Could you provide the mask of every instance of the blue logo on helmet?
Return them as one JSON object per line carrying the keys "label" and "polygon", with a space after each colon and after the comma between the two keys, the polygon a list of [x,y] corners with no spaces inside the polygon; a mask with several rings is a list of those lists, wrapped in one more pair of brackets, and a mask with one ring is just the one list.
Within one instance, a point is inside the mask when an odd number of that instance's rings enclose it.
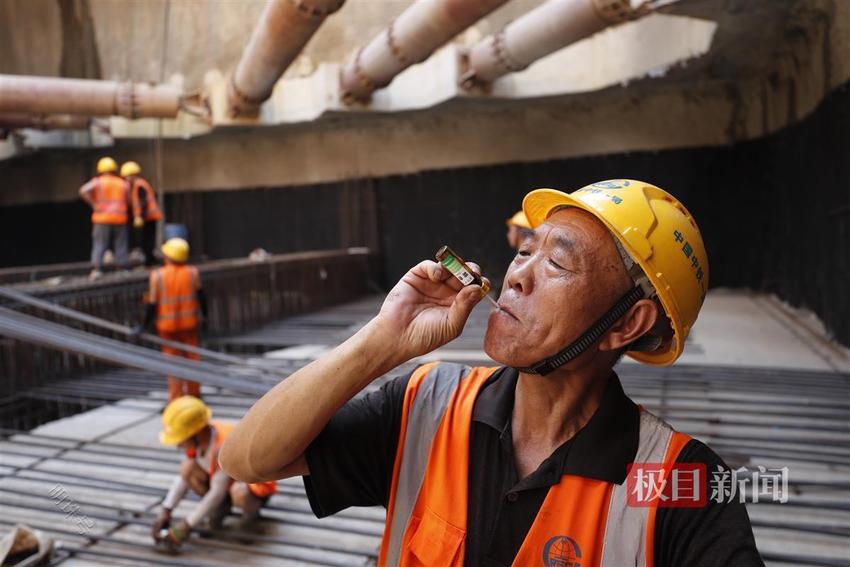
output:
{"label": "blue logo on helmet", "polygon": [[593,182],[592,186],[601,188],[610,189],[619,189],[631,186],[629,180],[611,180],[609,181],[605,181],[594,183]]}

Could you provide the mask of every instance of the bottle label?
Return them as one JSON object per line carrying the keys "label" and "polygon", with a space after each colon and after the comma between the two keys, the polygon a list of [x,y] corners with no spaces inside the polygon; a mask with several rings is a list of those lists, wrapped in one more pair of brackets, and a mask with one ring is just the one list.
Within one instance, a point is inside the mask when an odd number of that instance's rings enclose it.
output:
{"label": "bottle label", "polygon": [[467,270],[464,265],[457,260],[454,256],[446,255],[441,259],[441,263],[465,286],[476,282],[474,275]]}

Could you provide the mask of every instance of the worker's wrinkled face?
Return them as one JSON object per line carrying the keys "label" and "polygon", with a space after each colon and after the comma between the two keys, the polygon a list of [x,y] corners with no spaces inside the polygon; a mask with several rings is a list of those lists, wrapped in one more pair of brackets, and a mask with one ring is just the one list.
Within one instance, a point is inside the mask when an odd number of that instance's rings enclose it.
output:
{"label": "worker's wrinkled face", "polygon": [[581,335],[633,285],[626,271],[611,234],[605,226],[591,214],[575,207],[557,210],[540,226],[521,241],[517,253],[506,274],[499,302],[502,309],[493,313],[489,320],[485,341],[485,350],[490,357],[503,364],[516,367],[529,366],[558,352]]}

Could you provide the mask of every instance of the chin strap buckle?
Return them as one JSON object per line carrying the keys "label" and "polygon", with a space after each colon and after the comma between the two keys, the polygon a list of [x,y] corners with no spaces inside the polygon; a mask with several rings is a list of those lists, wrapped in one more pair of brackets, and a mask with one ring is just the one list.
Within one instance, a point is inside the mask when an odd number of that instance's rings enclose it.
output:
{"label": "chin strap buckle", "polygon": [[648,277],[640,269],[640,275],[633,278],[635,285],[641,288],[643,292],[643,298],[651,299],[657,296],[657,293],[654,286],[650,281]]}

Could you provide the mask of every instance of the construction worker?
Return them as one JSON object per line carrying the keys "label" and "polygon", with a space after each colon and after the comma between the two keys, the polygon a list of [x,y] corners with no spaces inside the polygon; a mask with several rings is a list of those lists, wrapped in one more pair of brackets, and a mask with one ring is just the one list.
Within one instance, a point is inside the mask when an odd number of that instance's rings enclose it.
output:
{"label": "construction worker", "polygon": [[484,342],[485,353],[503,366],[473,368],[453,363],[429,363],[363,397],[352,398],[379,376],[456,338],[482,295],[478,285],[463,286],[440,264],[426,260],[410,270],[389,293],[378,315],[346,342],[276,385],[250,409],[222,447],[219,464],[233,477],[247,482],[302,475],[314,513],[321,518],[353,505],[383,505],[388,508],[379,566],[583,565],[667,567],[762,566],[744,504],[736,499],[712,498],[707,476],[731,472],[717,455],[699,441],[677,431],[627,397],[613,368],[623,354],[648,365],[670,365],[679,357],[705,297],[708,281],[708,263],[702,237],[692,216],[676,198],[652,184],[631,180],[612,180],[589,185],[570,194],[548,188],[531,191],[522,205],[532,228],[508,268],[496,310],[491,313]]}
{"label": "construction worker", "polygon": [[[163,428],[159,438],[164,445],[177,447],[185,453],[185,458],[181,465],[179,476],[173,481],[154,523],[152,533],[155,541],[175,549],[184,543],[192,530],[206,520],[209,528],[218,529],[229,512],[232,504],[242,509],[242,520],[240,528],[247,529],[258,519],[260,509],[277,490],[277,485],[274,481],[251,484],[236,482],[218,467],[218,454],[221,446],[233,428],[232,424],[212,420],[212,411],[201,400],[192,396],[183,396],[169,403],[162,415]],[[171,513],[184,496],[188,489],[202,497],[199,503],[184,520],[174,521]]]}
{"label": "construction worker", "polygon": [[155,191],[147,181],[140,176],[141,170],[140,166],[135,161],[129,161],[122,164],[120,172],[121,176],[127,182],[132,210],[132,219],[134,245],[138,245],[142,250],[145,256],[145,266],[152,266],[155,260],[154,253],[156,238],[156,223],[163,218],[157,199]]}
{"label": "construction worker", "polygon": [[508,228],[506,236],[509,246],[514,249],[518,248],[519,244],[526,235],[531,232],[532,229],[524,212],[521,210],[505,221]]}
{"label": "construction worker", "polygon": [[[154,322],[158,334],[161,338],[194,346],[199,346],[199,329],[207,311],[205,295],[203,291],[200,276],[196,267],[188,265],[189,251],[189,244],[183,238],[171,238],[160,247],[165,260],[165,266],[150,272],[146,309],[143,324],[135,329],[135,333],[140,333]],[[200,384],[193,381],[183,380],[169,375],[168,380],[169,402],[185,395],[200,397]],[[164,354],[199,360],[199,354],[164,345],[160,348]]]}
{"label": "construction worker", "polygon": [[117,163],[110,157],[101,157],[97,163],[97,175],[90,180],[79,189],[79,195],[92,209],[92,245],[91,262],[93,267],[90,277],[94,279],[102,275],[103,255],[111,245],[118,268],[126,268],[128,260],[128,188],[126,182],[117,175]]}

